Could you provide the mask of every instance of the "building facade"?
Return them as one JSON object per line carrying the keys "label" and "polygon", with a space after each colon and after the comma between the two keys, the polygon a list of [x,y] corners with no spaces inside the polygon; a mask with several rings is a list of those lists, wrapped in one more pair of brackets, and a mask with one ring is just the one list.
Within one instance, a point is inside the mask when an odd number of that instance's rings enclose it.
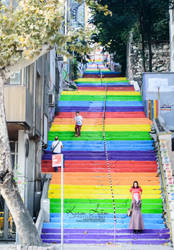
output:
{"label": "building facade", "polygon": [[[60,82],[59,75],[60,75],[57,62],[57,58],[55,48],[49,53],[44,55],[31,65],[17,73],[13,74],[4,87],[4,94],[7,125],[11,151],[12,164],[18,186],[23,200],[26,207],[29,211],[32,217],[36,219],[39,209],[40,199],[42,187],[41,164],[42,153],[47,144],[47,139],[49,127],[54,116]],[[4,240],[14,239],[15,235],[15,226],[6,206],[2,198],[0,198],[0,211],[3,216],[3,222],[0,226],[0,239]]]}

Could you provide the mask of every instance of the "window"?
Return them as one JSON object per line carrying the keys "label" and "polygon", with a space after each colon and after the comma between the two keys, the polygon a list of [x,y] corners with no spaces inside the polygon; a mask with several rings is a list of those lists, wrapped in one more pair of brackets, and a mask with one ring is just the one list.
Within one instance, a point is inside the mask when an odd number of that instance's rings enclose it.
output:
{"label": "window", "polygon": [[18,154],[18,142],[16,141],[10,141],[11,156],[12,165],[12,169],[17,168]]}
{"label": "window", "polygon": [[17,72],[11,75],[9,79],[7,80],[6,84],[15,85],[20,85],[22,81],[21,82],[22,77],[21,74],[22,76],[21,71],[20,71],[18,72]]}

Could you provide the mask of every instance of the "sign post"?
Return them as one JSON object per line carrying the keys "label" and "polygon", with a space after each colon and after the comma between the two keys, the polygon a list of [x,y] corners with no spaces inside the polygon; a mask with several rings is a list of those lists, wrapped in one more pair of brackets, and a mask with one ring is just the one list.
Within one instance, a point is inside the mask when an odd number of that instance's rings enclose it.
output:
{"label": "sign post", "polygon": [[63,199],[64,201],[64,188],[63,190],[64,181],[63,170],[64,172],[63,165],[63,154],[53,154],[52,157],[52,167],[61,167],[61,250],[63,250],[63,242],[64,234],[63,236],[64,231],[63,226],[64,204]]}

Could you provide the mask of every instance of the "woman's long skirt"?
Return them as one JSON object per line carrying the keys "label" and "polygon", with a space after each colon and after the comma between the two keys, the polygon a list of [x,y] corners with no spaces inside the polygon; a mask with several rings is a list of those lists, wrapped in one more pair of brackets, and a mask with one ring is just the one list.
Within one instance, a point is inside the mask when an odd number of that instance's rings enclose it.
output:
{"label": "woman's long skirt", "polygon": [[132,210],[132,214],[130,220],[129,229],[138,230],[142,230],[144,229],[143,216],[142,218],[141,207],[141,201],[136,202],[134,199],[132,202],[131,208]]}

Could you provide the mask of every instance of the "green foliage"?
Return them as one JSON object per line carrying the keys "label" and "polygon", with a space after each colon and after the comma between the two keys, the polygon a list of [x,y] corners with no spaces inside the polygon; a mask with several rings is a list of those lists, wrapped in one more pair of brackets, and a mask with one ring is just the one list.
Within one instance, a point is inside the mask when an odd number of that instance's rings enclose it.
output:
{"label": "green foliage", "polygon": [[21,58],[31,59],[35,54],[39,54],[41,50],[43,45],[47,45],[51,47],[56,43],[59,49],[63,45],[66,39],[64,35],[57,31],[61,28],[63,9],[63,5],[57,0],[40,1],[36,0],[25,0],[23,1],[16,1],[17,5],[16,9],[11,9],[3,5],[0,6],[0,66],[1,68],[15,63]]}
{"label": "green foliage", "polygon": [[40,55],[44,45],[48,50],[53,48],[56,43],[57,53],[68,56],[69,56],[68,49],[71,53],[73,51],[77,51],[77,53],[83,55],[89,53],[90,49],[88,45],[88,38],[89,32],[83,30],[73,31],[69,31],[68,34],[64,35],[62,30],[62,26],[64,19],[64,1],[60,0],[27,0],[19,1],[21,0],[16,0],[16,8],[11,8],[0,3],[0,69],[1,69],[7,66],[16,64],[20,59],[32,59],[36,55]]}
{"label": "green foliage", "polygon": [[78,78],[78,63],[76,59],[74,58],[75,59],[71,60],[71,76],[72,80],[74,80]]}
{"label": "green foliage", "polygon": [[96,4],[98,3],[103,6],[107,5],[110,12],[112,12],[112,15],[104,15],[104,12],[98,9],[91,5],[90,7],[92,10],[92,18],[91,22],[97,27],[97,32],[94,33],[92,38],[94,42],[100,42],[104,48],[106,50],[114,54],[114,59],[122,64],[123,73],[125,73],[126,65],[126,52],[129,33],[134,28],[136,40],[140,42],[148,42],[152,44],[154,42],[164,41],[169,41],[168,23],[169,19],[168,12],[168,1],[164,0],[101,0],[97,0]]}

